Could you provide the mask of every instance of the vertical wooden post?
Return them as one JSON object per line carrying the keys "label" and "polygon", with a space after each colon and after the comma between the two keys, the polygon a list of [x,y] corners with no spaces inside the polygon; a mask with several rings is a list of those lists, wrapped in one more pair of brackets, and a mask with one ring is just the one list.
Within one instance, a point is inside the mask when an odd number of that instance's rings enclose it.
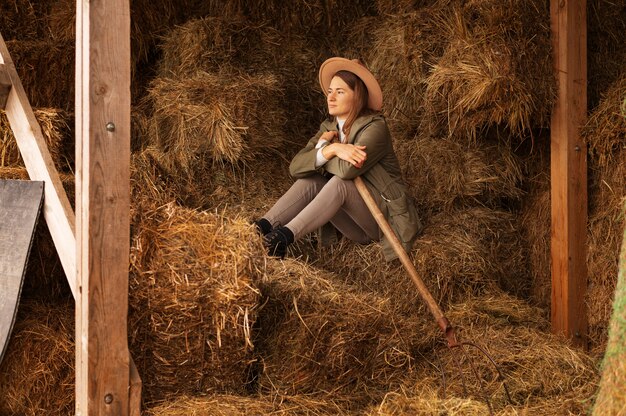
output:
{"label": "vertical wooden post", "polygon": [[127,342],[128,280],[129,254],[129,216],[130,194],[129,182],[130,144],[130,21],[129,0],[77,0],[76,121],[77,261],[79,293],[76,310],[77,372],[76,395],[76,415],[129,415],[129,392],[130,360]]}
{"label": "vertical wooden post", "polygon": [[584,299],[587,285],[586,254],[587,186],[586,147],[581,138],[580,131],[586,120],[587,104],[586,0],[551,0],[550,7],[554,62],[558,83],[558,95],[551,122],[551,219],[552,223],[551,238],[552,279],[551,316],[553,332],[565,334],[577,345],[586,347],[587,321]]}

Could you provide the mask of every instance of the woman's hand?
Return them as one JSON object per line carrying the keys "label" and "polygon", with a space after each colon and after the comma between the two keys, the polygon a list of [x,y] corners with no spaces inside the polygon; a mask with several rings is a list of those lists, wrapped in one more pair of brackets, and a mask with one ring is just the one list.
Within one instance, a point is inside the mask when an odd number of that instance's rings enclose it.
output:
{"label": "woman's hand", "polygon": [[324,133],[323,133],[318,140],[318,144],[323,141],[330,143],[333,143],[338,137],[338,132],[336,131],[328,131]]}
{"label": "woman's hand", "polygon": [[322,153],[325,158],[329,160],[333,157],[337,157],[352,164],[357,168],[361,168],[367,157],[365,150],[367,146],[337,143],[332,143],[322,149]]}

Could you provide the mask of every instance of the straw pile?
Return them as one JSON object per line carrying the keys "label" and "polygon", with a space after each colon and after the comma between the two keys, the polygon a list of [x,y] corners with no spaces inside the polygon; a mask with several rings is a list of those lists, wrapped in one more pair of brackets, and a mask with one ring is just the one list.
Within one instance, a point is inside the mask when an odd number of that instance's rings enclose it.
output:
{"label": "straw pile", "polygon": [[[566,414],[584,414],[589,407],[597,385],[598,375],[593,362],[587,355],[568,346],[566,341],[545,333],[549,323],[540,317],[541,311],[511,297],[496,294],[492,297],[470,298],[450,309],[447,316],[459,329],[461,339],[475,342],[487,349],[504,373],[507,385],[513,401],[513,406],[508,405],[505,394],[500,381],[496,379],[491,365],[472,349],[467,349],[483,381],[497,415],[532,414],[561,415]],[[488,414],[486,405],[477,393],[475,383],[468,379],[470,392],[475,396],[464,395],[458,376],[454,377],[454,354],[446,353],[422,361],[412,383],[408,382],[401,392],[390,393],[381,404],[368,415],[435,414]],[[440,359],[447,376],[447,389],[448,399],[441,399],[441,381],[436,370],[430,362],[437,363]],[[465,377],[470,377],[467,362],[462,361],[462,368],[468,372]]]}
{"label": "straw pile", "polygon": [[171,170],[179,169],[189,173],[196,165],[209,162],[217,163],[245,161],[257,157],[261,154],[268,154],[282,146],[283,138],[280,131],[276,131],[275,126],[284,121],[284,115],[277,108],[280,95],[280,87],[276,78],[269,74],[255,76],[229,71],[223,74],[198,73],[192,78],[171,79],[157,77],[152,84],[148,94],[154,105],[153,130],[155,143],[161,151],[168,155],[164,159],[172,162]]}
{"label": "straw pile", "polygon": [[72,111],[74,106],[74,63],[75,59],[74,55],[75,43],[69,41],[37,40],[19,40],[7,41],[7,47],[16,67],[19,76],[30,102],[33,107],[52,107]]}
{"label": "straw pile", "polygon": [[626,97],[626,75],[622,75],[604,95],[600,103],[590,116],[582,134],[589,147],[589,207],[588,254],[587,258],[589,281],[589,292],[587,298],[589,313],[590,336],[594,345],[603,349],[607,335],[607,325],[611,312],[611,302],[617,280],[618,267],[617,260],[624,225],[623,200],[626,196],[626,115],[621,107]]}
{"label": "straw pile", "polygon": [[38,19],[37,4],[33,4],[31,0],[5,0],[0,5],[0,27],[2,30],[0,33],[5,41],[15,39],[24,39],[35,38],[40,35],[40,27],[37,23]]}
{"label": "straw pile", "polygon": [[410,192],[422,214],[450,210],[456,207],[477,205],[497,207],[509,201],[519,200],[523,194],[520,186],[523,179],[519,159],[506,147],[498,144],[492,145],[481,143],[468,145],[450,140],[430,138],[422,136],[415,139],[395,140],[394,147]]}
{"label": "straw pile", "polygon": [[623,38],[626,28],[626,4],[622,1],[600,0],[589,0],[587,4],[587,69],[588,87],[587,93],[589,108],[595,108],[601,100],[602,95],[620,78],[624,76],[626,57],[626,44]]}
{"label": "straw pile", "polygon": [[8,347],[0,367],[0,414],[32,416],[40,415],[61,416],[72,414],[74,407],[74,343],[73,339],[74,325],[73,303],[58,303],[54,306],[50,306],[49,302],[30,302],[21,302],[18,315]]}
{"label": "straw pile", "polygon": [[[463,299],[471,294],[479,294],[498,286],[513,293],[526,294],[530,283],[526,273],[524,249],[520,243],[513,215],[507,212],[476,207],[461,209],[435,215],[415,243],[410,255],[418,273],[438,302],[443,306]],[[318,266],[335,272],[345,280],[359,285],[363,291],[374,292],[391,299],[410,314],[423,304],[412,281],[399,261],[388,263],[384,260],[380,244],[359,245],[349,242],[343,242],[317,261]]]}
{"label": "straw pile", "polygon": [[261,287],[264,299],[257,324],[256,350],[262,365],[259,371],[259,388],[262,393],[277,397],[303,394],[319,396],[325,400],[332,398],[337,404],[355,409],[381,399],[391,387],[412,371],[415,361],[414,353],[421,347],[431,347],[423,341],[422,328],[431,323],[422,316],[404,316],[388,298],[361,291],[297,260],[286,260],[282,262],[271,261]]}
{"label": "straw pile", "polygon": [[504,126],[514,135],[521,135],[532,128],[548,126],[556,87],[552,72],[550,41],[549,13],[545,1],[497,0],[475,0],[468,2],[455,2],[455,6],[448,13],[444,28],[450,41],[441,57],[433,66],[426,80],[426,103],[428,107],[428,116],[438,122],[433,127],[450,136],[475,140],[481,132],[491,126]]}
{"label": "straw pile", "polygon": [[441,32],[442,20],[449,11],[446,7],[447,1],[442,0],[431,6],[425,7],[411,13],[387,17],[374,28],[374,40],[362,57],[370,69],[378,77],[385,99],[384,106],[385,112],[393,121],[392,126],[397,126],[398,131],[404,131],[408,136],[420,125],[424,116],[425,96],[425,80],[431,67],[443,53],[447,41],[446,34]]}
{"label": "straw pile", "polygon": [[257,396],[213,395],[209,397],[194,397],[182,396],[146,410],[146,416],[246,416],[269,415],[291,416],[320,415],[349,415],[342,408],[329,401],[303,395],[297,396],[281,396],[277,401]]}
{"label": "straw pile", "polygon": [[625,357],[626,335],[626,228],[623,234],[620,262],[620,270],[613,305],[613,313],[610,323],[609,339],[603,364],[603,370],[599,393],[594,410],[594,415],[619,414],[623,409],[626,402],[626,362]]}
{"label": "straw pile", "polygon": [[241,392],[245,387],[247,368],[252,359],[251,328],[256,318],[259,293],[253,284],[259,273],[260,242],[247,222],[239,219],[226,219],[220,215],[186,209],[170,204],[145,214],[142,223],[137,224],[132,246],[129,304],[129,328],[130,347],[143,380],[146,401],[162,399],[172,393],[192,394],[210,391]]}
{"label": "straw pile", "polygon": [[[228,85],[230,78],[236,79],[238,74],[232,74],[230,68],[234,68],[250,76],[266,76],[269,72],[276,78],[281,92],[277,101],[270,100],[290,116],[288,120],[276,120],[272,134],[282,134],[275,130],[281,130],[288,133],[292,142],[303,145],[312,132],[310,131],[319,121],[320,116],[317,110],[323,103],[323,95],[319,90],[316,74],[317,63],[321,61],[307,39],[297,34],[285,35],[282,27],[278,30],[263,22],[253,24],[244,18],[236,17],[229,18],[222,16],[192,20],[168,32],[164,38],[161,47],[163,58],[159,63],[157,70],[160,77],[186,79],[200,72],[220,74]],[[268,113],[267,117],[273,118],[276,114]],[[268,106],[267,109],[273,110],[276,106]],[[245,83],[239,87],[246,89]],[[291,111],[296,107],[299,111]]]}
{"label": "straw pile", "polygon": [[[69,150],[73,151],[73,143],[72,130],[69,125],[74,123],[68,113],[60,109],[52,108],[39,108],[33,110],[40,127],[49,152],[56,167],[61,170],[65,170],[69,167],[68,158],[72,161],[74,157]],[[20,167],[24,166],[18,147],[8,120],[4,111],[0,109],[0,167]]]}

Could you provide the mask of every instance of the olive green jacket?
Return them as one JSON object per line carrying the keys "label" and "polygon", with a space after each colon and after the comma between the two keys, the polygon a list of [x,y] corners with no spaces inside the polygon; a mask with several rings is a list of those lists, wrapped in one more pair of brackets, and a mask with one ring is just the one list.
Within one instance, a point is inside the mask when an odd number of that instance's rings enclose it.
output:
{"label": "olive green jacket", "polygon": [[[315,168],[317,151],[316,146],[321,135],[328,131],[337,131],[337,126],[333,121],[327,120],[322,123],[318,132],[293,159],[290,165],[290,174],[296,179],[306,177],[315,173],[336,175],[343,179],[353,179],[357,176],[362,176],[376,202],[407,252],[409,251],[415,239],[421,230],[421,226],[416,209],[411,198],[407,193],[407,189],[402,179],[400,166],[392,146],[391,136],[384,117],[379,114],[361,116],[356,119],[347,138],[347,143],[366,146],[367,159],[361,168],[357,168],[352,164],[337,157],[330,159],[323,167]],[[381,238],[385,257],[388,261],[398,257],[389,242],[383,234]]]}

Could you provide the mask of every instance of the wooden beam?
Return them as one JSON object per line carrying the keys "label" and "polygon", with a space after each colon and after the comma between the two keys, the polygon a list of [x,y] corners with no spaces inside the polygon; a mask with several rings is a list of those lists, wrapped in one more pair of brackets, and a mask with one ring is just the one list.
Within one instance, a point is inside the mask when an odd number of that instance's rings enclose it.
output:
{"label": "wooden beam", "polygon": [[12,84],[4,64],[0,64],[0,109],[5,109],[6,104],[10,90],[11,90]]}
{"label": "wooden beam", "polygon": [[128,278],[130,243],[129,209],[130,205],[130,21],[129,0],[113,0],[101,1],[77,0],[76,73],[76,130],[77,240],[78,279],[80,291],[76,312],[77,364],[76,415],[129,415],[130,361],[127,338]]}
{"label": "wooden beam", "polygon": [[31,180],[45,182],[43,213],[74,297],[77,297],[76,267],[75,216],[51,156],[37,120],[33,112],[6,45],[0,34],[0,65],[3,72],[8,78],[12,87],[9,92],[6,103],[5,111],[25,165]]}
{"label": "wooden beam", "polygon": [[586,147],[581,137],[580,131],[586,120],[587,104],[586,0],[551,0],[550,7],[554,62],[558,85],[558,95],[551,121],[551,220],[552,224],[551,237],[552,280],[551,313],[553,332],[563,334],[571,338],[575,345],[587,347],[587,320],[584,300],[587,286],[586,253],[587,193],[587,178]]}

